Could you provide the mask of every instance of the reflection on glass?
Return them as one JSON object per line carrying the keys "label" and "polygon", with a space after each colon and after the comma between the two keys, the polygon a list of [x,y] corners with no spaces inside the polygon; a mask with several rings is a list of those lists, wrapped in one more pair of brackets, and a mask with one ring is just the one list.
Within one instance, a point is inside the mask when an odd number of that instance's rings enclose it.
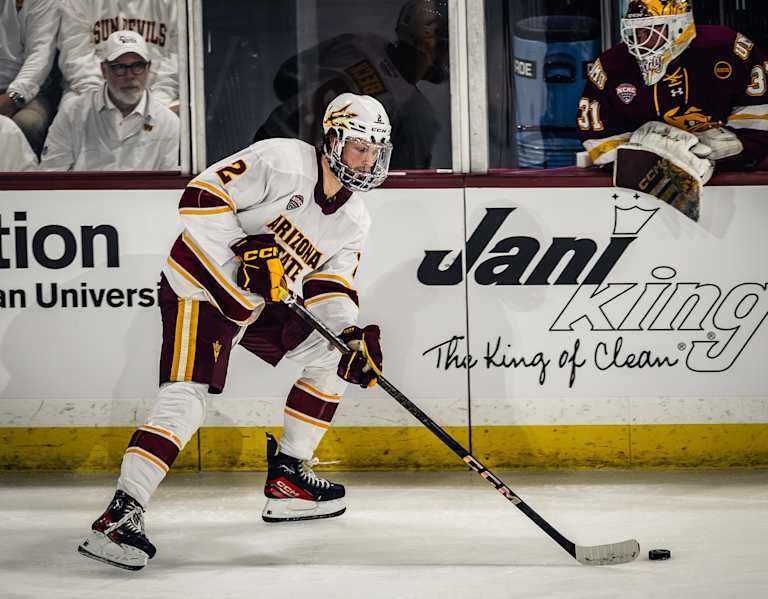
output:
{"label": "reflection on glass", "polygon": [[[272,2],[247,2],[248,11],[241,2],[205,3],[207,133],[208,163],[251,143],[269,137],[296,137],[318,146],[322,135],[321,116],[330,99],[346,91],[373,96],[383,104],[392,120],[392,168],[434,168],[451,166],[448,66],[447,4],[446,0],[418,0],[366,3],[350,0],[320,0],[310,3],[299,1],[281,4],[277,15]],[[271,19],[258,18],[269,11]]]}
{"label": "reflection on glass", "polygon": [[491,168],[549,168],[575,165],[575,156],[581,149],[575,122],[579,99],[589,65],[600,54],[600,24],[594,13],[593,3],[582,1],[566,2],[511,2],[507,0],[489,0],[486,4],[486,14],[489,116],[489,155]]}

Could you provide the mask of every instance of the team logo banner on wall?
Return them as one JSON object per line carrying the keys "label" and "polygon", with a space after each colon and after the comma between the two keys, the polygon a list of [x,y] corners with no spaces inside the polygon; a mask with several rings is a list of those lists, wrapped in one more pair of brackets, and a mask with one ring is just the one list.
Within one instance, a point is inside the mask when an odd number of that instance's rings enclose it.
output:
{"label": "team logo banner on wall", "polygon": [[642,396],[707,397],[766,396],[768,384],[764,363],[768,342],[765,322],[768,311],[768,273],[764,259],[768,254],[768,243],[763,231],[768,215],[763,188],[738,188],[738,199],[732,189],[708,188],[702,218],[698,225],[657,201],[614,190],[548,189],[467,189],[467,240],[465,248],[427,247],[417,275],[426,292],[437,287],[462,285],[466,271],[468,288],[469,352],[463,334],[447,331],[424,340],[422,352],[425,367],[435,371],[471,368],[471,399],[558,397],[638,397]]}

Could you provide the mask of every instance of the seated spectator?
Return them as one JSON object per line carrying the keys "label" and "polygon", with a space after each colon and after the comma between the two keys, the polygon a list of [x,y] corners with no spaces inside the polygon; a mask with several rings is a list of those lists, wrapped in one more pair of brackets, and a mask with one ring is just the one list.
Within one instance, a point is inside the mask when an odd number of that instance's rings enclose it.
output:
{"label": "seated spectator", "polygon": [[37,157],[30,146],[25,136],[13,120],[5,116],[0,116],[0,138],[2,141],[2,151],[0,151],[0,172],[37,170]]}
{"label": "seated spectator", "polygon": [[59,66],[63,76],[64,100],[75,94],[83,94],[93,89],[101,88],[103,82],[100,75],[99,58],[110,35],[116,31],[134,31],[143,37],[149,47],[149,59],[153,64],[153,70],[146,85],[156,100],[178,113],[178,36],[176,0],[61,0],[61,25],[58,38]]}
{"label": "seated spectator", "polygon": [[41,170],[178,170],[179,136],[179,119],[145,90],[151,67],[147,45],[140,34],[129,31],[119,31],[111,34],[104,47],[104,59],[100,66],[104,81],[101,87],[63,101],[50,129],[42,154]]}
{"label": "seated spectator", "polygon": [[50,101],[39,92],[53,65],[55,49],[54,43],[59,23],[58,0],[0,0],[0,115],[11,118],[24,134],[35,152],[40,152],[51,119],[52,109]]}

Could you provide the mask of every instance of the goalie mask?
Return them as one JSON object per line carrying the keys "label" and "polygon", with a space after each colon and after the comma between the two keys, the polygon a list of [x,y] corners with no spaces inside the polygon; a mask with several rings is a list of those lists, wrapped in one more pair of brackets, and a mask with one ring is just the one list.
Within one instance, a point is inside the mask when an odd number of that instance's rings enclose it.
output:
{"label": "goalie mask", "polygon": [[392,149],[390,141],[391,127],[386,111],[380,102],[369,96],[344,93],[332,100],[326,109],[323,119],[324,140],[323,145],[323,153],[331,170],[344,187],[352,191],[368,191],[380,185],[387,176]]}
{"label": "goalie mask", "polygon": [[645,83],[650,86],[656,84],[665,74],[669,64],[679,56],[690,44],[697,34],[692,13],[688,0],[630,0],[627,11],[621,22],[621,36],[631,55],[637,60]]}

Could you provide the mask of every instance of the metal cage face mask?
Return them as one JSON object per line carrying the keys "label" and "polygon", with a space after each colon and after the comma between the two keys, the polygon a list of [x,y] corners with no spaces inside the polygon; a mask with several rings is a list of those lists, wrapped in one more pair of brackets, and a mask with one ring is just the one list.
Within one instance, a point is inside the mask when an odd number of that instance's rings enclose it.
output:
{"label": "metal cage face mask", "polygon": [[[332,150],[326,154],[330,169],[344,186],[353,191],[368,191],[382,184],[387,176],[392,150],[392,143],[383,143],[371,142],[361,138],[348,136],[337,140]],[[345,147],[352,144],[365,146],[363,153],[369,153],[374,155],[371,165],[369,170],[357,169],[353,168],[344,162],[343,157]]]}
{"label": "metal cage face mask", "polygon": [[[692,13],[687,9],[687,5],[683,4],[675,11],[680,14],[668,14],[645,16],[636,16],[631,5],[626,17],[621,20],[621,36],[630,53],[637,61],[646,85],[654,85],[665,75],[668,65],[688,47],[696,35],[696,31]],[[646,11],[640,14],[648,15],[650,11]]]}
{"label": "metal cage face mask", "polygon": [[[372,97],[346,93],[339,96],[331,102],[326,110],[323,123],[325,136],[323,152],[333,173],[345,187],[353,191],[368,191],[380,185],[387,177],[392,150],[390,141],[391,127],[388,116],[382,104]],[[330,134],[335,138],[335,143],[331,143]]]}

